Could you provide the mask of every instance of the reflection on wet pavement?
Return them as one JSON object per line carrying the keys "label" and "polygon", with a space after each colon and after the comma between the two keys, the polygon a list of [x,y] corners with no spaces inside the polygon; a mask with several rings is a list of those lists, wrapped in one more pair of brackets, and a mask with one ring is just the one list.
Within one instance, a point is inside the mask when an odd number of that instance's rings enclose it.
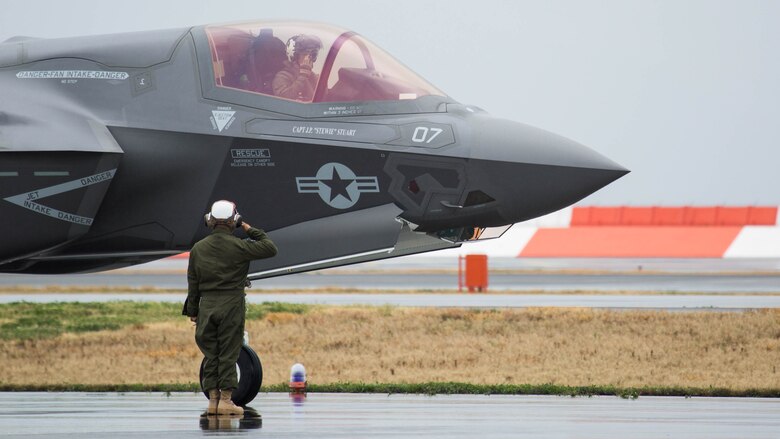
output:
{"label": "reflection on wet pavement", "polygon": [[258,429],[262,427],[262,416],[252,407],[246,406],[244,409],[244,414],[240,416],[230,415],[201,415],[200,422],[201,429],[205,431],[241,431]]}

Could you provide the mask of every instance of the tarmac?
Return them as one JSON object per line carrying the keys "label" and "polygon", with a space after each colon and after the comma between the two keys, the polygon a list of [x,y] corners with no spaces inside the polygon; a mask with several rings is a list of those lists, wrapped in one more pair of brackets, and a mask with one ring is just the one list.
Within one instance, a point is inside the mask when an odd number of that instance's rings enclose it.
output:
{"label": "tarmac", "polygon": [[[655,260],[637,259],[633,260],[607,259],[565,260],[546,259],[494,258],[489,261],[489,289],[493,291],[614,291],[722,293],[745,292],[780,292],[780,261],[773,259],[746,260],[698,259]],[[271,278],[253,281],[254,288],[296,292],[329,288],[371,290],[453,290],[458,288],[457,262],[448,259],[414,257],[360,264],[346,267]],[[0,286],[6,290],[15,286],[39,288],[52,287],[99,287],[103,286],[137,288],[148,287],[163,289],[186,289],[186,259],[166,259],[146,264],[102,273],[61,275],[34,275],[0,274]]]}
{"label": "tarmac", "polygon": [[[430,307],[512,308],[527,307],[581,307],[619,309],[720,310],[739,310],[761,308],[780,308],[780,262],[773,259],[749,260],[621,260],[606,259],[578,260],[495,258],[490,261],[490,267],[499,272],[490,274],[488,291],[472,294],[451,292],[458,288],[457,273],[451,270],[457,263],[447,259],[416,257],[370,263],[328,270],[257,280],[248,291],[250,304],[272,301],[307,304]],[[146,288],[186,290],[186,259],[167,259],[143,265],[104,273],[65,275],[28,275],[0,274],[0,303],[23,301],[35,302],[77,301],[81,302],[125,300],[181,302],[184,295],[173,293],[80,293],[102,288],[139,290]],[[24,289],[68,288],[68,292],[30,293]],[[414,294],[397,294],[390,291],[420,291]],[[335,289],[331,294],[313,291]],[[346,294],[342,290],[356,290]]]}
{"label": "tarmac", "polygon": [[780,430],[780,401],[771,399],[723,398],[640,397],[634,401],[613,396],[588,397],[477,395],[439,395],[311,394],[297,400],[280,393],[261,394],[252,402],[245,418],[201,417],[207,401],[201,394],[185,393],[0,393],[0,437],[38,437],[81,438],[85,437],[138,438],[164,437],[169,438],[203,437],[358,438],[371,437],[394,438],[422,437],[429,438],[519,438],[530,437],[563,438],[726,438],[776,439]]}
{"label": "tarmac", "polygon": [[[740,292],[780,292],[780,275],[732,274],[560,274],[548,274],[528,273],[524,274],[489,274],[489,289],[496,291],[514,290],[519,291],[555,291],[570,290],[593,291],[665,291],[721,293]],[[251,282],[256,289],[267,289],[297,291],[330,288],[348,289],[437,290],[454,290],[458,288],[457,273],[337,273],[318,272],[292,275],[259,280]],[[49,286],[69,286],[98,287],[103,286],[136,288],[149,287],[164,289],[187,289],[186,275],[148,272],[134,274],[112,273],[46,276],[0,274],[0,287],[20,286],[41,288]]]}

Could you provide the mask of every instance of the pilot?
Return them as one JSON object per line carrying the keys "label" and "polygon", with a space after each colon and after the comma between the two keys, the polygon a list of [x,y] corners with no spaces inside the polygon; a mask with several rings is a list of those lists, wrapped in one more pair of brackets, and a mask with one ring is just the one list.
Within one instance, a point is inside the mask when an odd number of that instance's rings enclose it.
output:
{"label": "pilot", "polygon": [[319,76],[311,70],[323,45],[317,36],[301,34],[291,37],[287,43],[287,52],[288,58],[283,69],[276,74],[272,82],[273,92],[277,96],[289,99],[309,102],[312,100]]}
{"label": "pilot", "polygon": [[[214,203],[205,218],[207,226],[212,229],[212,233],[195,244],[190,252],[187,276],[188,282],[188,293],[184,312],[196,325],[195,340],[205,358],[202,387],[210,394],[207,414],[228,415],[243,415],[243,409],[232,402],[232,392],[238,385],[236,365],[243,341],[246,308],[244,288],[246,284],[250,261],[275,256],[278,249],[263,230],[252,227],[241,219],[233,202],[221,200]],[[241,227],[249,238],[243,240],[232,234],[237,227]]]}

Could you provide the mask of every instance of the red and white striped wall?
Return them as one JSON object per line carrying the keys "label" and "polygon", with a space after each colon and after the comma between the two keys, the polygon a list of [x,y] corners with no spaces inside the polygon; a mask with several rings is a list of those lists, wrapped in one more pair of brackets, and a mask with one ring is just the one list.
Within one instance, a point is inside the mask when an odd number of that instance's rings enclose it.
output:
{"label": "red and white striped wall", "polygon": [[425,256],[451,256],[455,254],[484,253],[494,257],[567,258],[780,258],[780,222],[778,218],[778,207],[752,206],[743,207],[723,206],[693,207],[578,207],[568,208],[543,217],[515,225],[499,239],[465,244],[462,248],[425,254]]}

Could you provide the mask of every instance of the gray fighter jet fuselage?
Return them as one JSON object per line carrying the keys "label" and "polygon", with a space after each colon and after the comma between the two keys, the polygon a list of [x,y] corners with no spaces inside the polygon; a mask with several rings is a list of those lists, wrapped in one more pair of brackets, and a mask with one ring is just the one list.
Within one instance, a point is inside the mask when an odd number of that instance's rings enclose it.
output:
{"label": "gray fighter jet fuselage", "polygon": [[280,249],[277,257],[252,263],[250,278],[259,278],[447,248],[488,236],[484,229],[505,226],[558,210],[581,199],[625,174],[627,170],[580,144],[534,127],[492,117],[482,110],[454,101],[359,35],[326,24],[267,22],[49,40],[16,38],[0,44],[0,272],[59,273],[102,270],[146,262],[185,251],[209,232],[201,219],[213,200],[232,199],[248,222],[267,230]]}

